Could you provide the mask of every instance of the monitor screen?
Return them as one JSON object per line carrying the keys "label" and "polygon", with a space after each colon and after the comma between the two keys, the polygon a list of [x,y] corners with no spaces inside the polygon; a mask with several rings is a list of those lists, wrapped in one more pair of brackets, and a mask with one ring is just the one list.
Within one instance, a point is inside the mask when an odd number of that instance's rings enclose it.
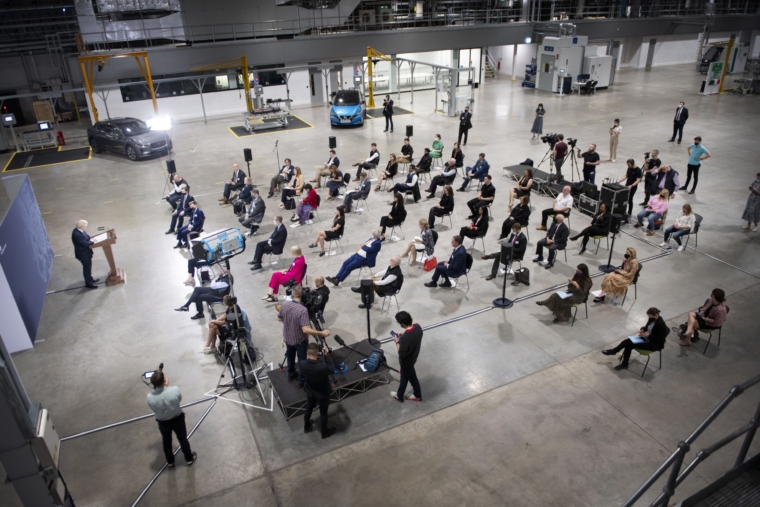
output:
{"label": "monitor screen", "polygon": [[2,120],[3,124],[8,125],[9,125],[13,124],[15,119],[13,114],[5,114],[3,115],[2,116]]}
{"label": "monitor screen", "polygon": [[42,121],[38,122],[38,129],[41,131],[45,131],[52,130],[52,125],[50,121]]}

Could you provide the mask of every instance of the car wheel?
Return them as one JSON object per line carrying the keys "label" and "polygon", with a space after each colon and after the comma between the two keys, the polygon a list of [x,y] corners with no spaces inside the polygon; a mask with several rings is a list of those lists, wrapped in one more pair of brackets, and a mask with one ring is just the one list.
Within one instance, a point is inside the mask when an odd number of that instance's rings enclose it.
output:
{"label": "car wheel", "polygon": [[89,141],[91,148],[94,153],[101,153],[101,149],[96,139],[92,137]]}
{"label": "car wheel", "polygon": [[127,145],[126,150],[126,154],[129,159],[135,162],[138,158],[138,154],[136,150],[133,146],[129,145]]}

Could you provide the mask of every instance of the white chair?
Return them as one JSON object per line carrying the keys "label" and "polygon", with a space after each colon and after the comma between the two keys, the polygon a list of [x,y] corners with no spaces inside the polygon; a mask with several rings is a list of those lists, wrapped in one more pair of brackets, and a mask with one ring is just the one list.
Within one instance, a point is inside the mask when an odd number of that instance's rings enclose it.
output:
{"label": "white chair", "polygon": [[366,269],[369,275],[371,275],[372,274],[370,269],[368,266],[364,265],[359,268],[357,278],[356,286],[359,286],[362,278],[362,272]]}
{"label": "white chair", "polygon": [[400,240],[401,240],[405,239],[402,228],[403,223],[405,222],[401,222],[401,223],[393,225],[390,232],[389,236],[392,242],[395,229],[398,228],[401,234],[401,236]]}
{"label": "white chair", "polygon": [[[282,259],[281,255],[283,254],[276,254],[270,253],[266,255],[268,255],[268,259],[267,263],[269,268],[270,268],[275,264],[282,263]],[[277,260],[273,262],[272,261],[272,256],[276,256]]]}
{"label": "white chair", "polygon": [[370,211],[368,204],[367,197],[356,199],[353,203],[353,213],[355,214],[359,214],[363,211],[363,207],[360,207],[360,203],[364,202],[363,206],[366,207],[366,211]]}
{"label": "white chair", "polygon": [[401,291],[398,289],[393,293],[382,296],[381,315],[383,314],[385,307],[386,300],[388,303],[388,312],[390,311],[391,303],[390,299],[392,298],[396,301],[397,307],[397,314],[400,310],[397,298],[397,294]]}
{"label": "white chair", "polygon": [[[342,237],[342,235],[335,238],[326,238],[325,240],[327,244],[326,251],[326,255],[329,256],[331,251],[331,246],[333,242],[337,242],[340,247],[342,253],[344,252],[341,241]],[[336,253],[337,255],[337,251],[336,249]]]}

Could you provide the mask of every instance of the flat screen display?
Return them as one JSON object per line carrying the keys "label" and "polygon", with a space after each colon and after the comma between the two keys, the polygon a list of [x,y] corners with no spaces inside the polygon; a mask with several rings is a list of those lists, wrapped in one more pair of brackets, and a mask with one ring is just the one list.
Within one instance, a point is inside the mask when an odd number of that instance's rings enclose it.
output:
{"label": "flat screen display", "polygon": [[47,121],[40,121],[42,122],[38,122],[38,129],[41,131],[47,131],[52,130],[52,126],[51,122]]}

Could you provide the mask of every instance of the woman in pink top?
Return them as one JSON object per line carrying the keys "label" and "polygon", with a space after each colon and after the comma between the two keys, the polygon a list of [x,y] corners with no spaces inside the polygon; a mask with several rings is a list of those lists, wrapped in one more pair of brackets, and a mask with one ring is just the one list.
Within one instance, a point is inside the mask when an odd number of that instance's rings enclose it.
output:
{"label": "woman in pink top", "polygon": [[700,329],[716,329],[721,328],[725,321],[728,309],[725,304],[725,292],[721,289],[716,288],[712,292],[710,298],[706,300],[705,304],[696,311],[688,313],[688,323],[680,326],[681,334],[681,339],[678,345],[687,346],[691,345],[695,330]]}
{"label": "woman in pink top", "polygon": [[269,292],[267,296],[262,299],[268,302],[274,302],[278,300],[277,295],[279,291],[279,287],[294,278],[298,285],[302,283],[302,279],[306,269],[306,264],[305,259],[299,246],[292,246],[291,251],[295,258],[292,264],[288,270],[273,273],[270,279],[269,286]]}
{"label": "woman in pink top", "polygon": [[658,195],[652,197],[644,210],[640,211],[637,216],[637,223],[633,226],[637,228],[643,227],[643,219],[648,216],[648,229],[647,236],[654,236],[655,220],[661,219],[668,209],[669,201],[669,191],[666,189],[661,189]]}

